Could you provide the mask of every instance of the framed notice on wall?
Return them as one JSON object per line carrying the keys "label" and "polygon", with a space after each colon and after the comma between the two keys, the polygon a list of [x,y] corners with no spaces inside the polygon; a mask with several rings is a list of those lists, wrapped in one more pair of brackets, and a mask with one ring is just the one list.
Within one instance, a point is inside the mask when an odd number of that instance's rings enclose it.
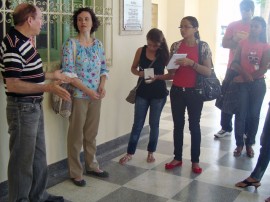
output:
{"label": "framed notice on wall", "polygon": [[120,0],[120,35],[125,35],[142,34],[143,30],[143,0]]}

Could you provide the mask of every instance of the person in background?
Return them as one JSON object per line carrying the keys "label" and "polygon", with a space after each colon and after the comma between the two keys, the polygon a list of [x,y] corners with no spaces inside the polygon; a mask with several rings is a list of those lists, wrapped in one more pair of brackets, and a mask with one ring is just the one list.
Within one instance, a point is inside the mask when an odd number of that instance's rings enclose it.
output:
{"label": "person in background", "polygon": [[[250,24],[252,17],[254,13],[254,2],[251,0],[242,0],[240,4],[240,10],[242,18],[241,20],[235,21],[229,24],[226,30],[225,34],[223,38],[222,43],[223,48],[227,48],[230,50],[229,54],[229,58],[227,66],[227,70],[226,74],[229,74],[228,70],[229,71],[231,67],[231,64],[233,60],[236,48],[239,42],[240,41],[247,38],[250,28]],[[217,138],[222,138],[226,136],[230,136],[233,129],[232,126],[232,120],[233,114],[229,114],[222,111],[221,112],[221,120],[220,122],[221,126],[221,130],[217,132],[217,133],[213,135]]]}
{"label": "person in background", "polygon": [[[106,64],[104,49],[101,42],[91,35],[98,29],[100,23],[92,9],[86,7],[84,8],[80,8],[74,12],[73,19],[74,27],[78,34],[74,39],[68,39],[63,46],[63,56],[62,69],[63,71],[77,74],[78,78],[74,78],[71,83],[75,88],[72,98],[72,112],[69,121],[69,125],[67,143],[69,174],[73,183],[78,186],[85,186],[86,182],[83,178],[83,167],[80,158],[80,153],[82,146],[84,151],[85,167],[87,174],[99,177],[108,177],[108,172],[101,170],[96,159],[96,138],[98,131],[100,117],[101,101],[104,97],[106,93],[105,88],[105,82],[108,75],[108,70]],[[76,45],[76,55],[75,64],[74,66],[73,44],[72,40],[74,40]]]}
{"label": "person in background", "polygon": [[[160,116],[163,108],[165,104],[168,93],[166,86],[166,84],[164,80],[169,79],[168,74],[164,74],[164,69],[168,62],[169,57],[169,53],[167,43],[165,38],[161,30],[154,28],[148,32],[146,37],[147,41],[147,45],[145,45],[137,49],[131,68],[131,72],[135,75],[139,77],[138,83],[141,82],[137,90],[135,105],[134,117],[134,121],[128,145],[127,152],[118,162],[123,165],[132,159],[132,155],[134,155],[141,132],[144,125],[148,109],[149,109],[149,118],[150,132],[149,141],[147,149],[148,151],[147,162],[151,163],[155,161],[154,154],[153,154],[156,150],[158,140],[159,132],[159,128]],[[149,80],[144,80],[144,72],[148,70],[150,65],[155,76]]]}
{"label": "person in background", "polygon": [[[244,180],[235,184],[236,187],[245,188],[249,186],[253,186],[257,189],[261,184],[260,182],[266,170],[270,160],[270,107],[269,107],[266,118],[264,123],[264,127],[262,132],[261,139],[260,143],[261,145],[260,153],[255,167],[250,176]],[[264,201],[266,202],[270,202],[270,197],[269,197]]]}
{"label": "person in background", "polygon": [[[64,81],[68,83],[69,79],[58,71],[51,73],[44,73],[40,56],[33,44],[31,40],[40,33],[43,22],[41,10],[36,6],[25,3],[21,3],[15,9],[13,15],[14,27],[12,27],[3,40],[0,47],[0,66],[4,81],[7,98],[7,103],[6,112],[10,138],[9,146],[10,152],[10,156],[8,166],[8,192],[9,202],[26,201],[36,202],[53,201],[64,201],[63,197],[50,195],[46,191],[48,173],[46,156],[46,152],[44,128],[44,120],[42,102],[44,92],[51,92],[56,94],[65,100],[70,101],[70,94],[58,85]],[[45,79],[56,80],[60,80],[45,84]]]}
{"label": "person in background", "polygon": [[[171,107],[174,125],[174,130],[173,134],[174,140],[174,159],[165,165],[165,169],[174,169],[174,168],[182,165],[183,140],[184,136],[185,114],[186,108],[188,113],[189,128],[191,136],[191,152],[192,172],[199,174],[203,171],[199,164],[200,149],[201,137],[200,122],[202,107],[203,109],[203,101],[199,94],[195,90],[196,80],[197,74],[202,74],[210,77],[212,65],[212,56],[211,51],[207,43],[200,41],[199,30],[198,32],[199,24],[196,18],[192,16],[187,16],[182,19],[180,25],[180,32],[183,38],[183,39],[172,44],[170,51],[170,57],[175,53],[182,54],[187,54],[187,57],[176,61],[176,64],[179,65],[178,69],[169,71],[169,73],[174,74],[173,78],[173,82],[170,93]],[[202,45],[201,52],[199,52],[199,41]],[[198,63],[201,58],[201,64]]]}
{"label": "person in background", "polygon": [[266,85],[264,75],[266,73],[270,59],[270,48],[266,38],[266,21],[261,17],[255,17],[251,20],[249,37],[239,42],[231,68],[239,72],[239,76],[234,77],[233,82],[237,83],[236,87],[238,90],[238,109],[235,115],[235,136],[237,148],[234,151],[234,156],[236,157],[240,156],[245,144],[246,148],[247,156],[251,158],[254,157],[254,152],[252,146],[255,142],[255,137],[258,129],[261,106],[266,92]]}

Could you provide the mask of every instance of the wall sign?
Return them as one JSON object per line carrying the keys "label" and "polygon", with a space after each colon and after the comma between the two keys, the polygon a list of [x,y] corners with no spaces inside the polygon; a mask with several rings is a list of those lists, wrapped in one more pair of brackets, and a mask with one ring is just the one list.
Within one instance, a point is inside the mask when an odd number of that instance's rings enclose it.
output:
{"label": "wall sign", "polygon": [[120,3],[120,35],[140,34],[142,34],[143,28],[143,0],[121,0]]}

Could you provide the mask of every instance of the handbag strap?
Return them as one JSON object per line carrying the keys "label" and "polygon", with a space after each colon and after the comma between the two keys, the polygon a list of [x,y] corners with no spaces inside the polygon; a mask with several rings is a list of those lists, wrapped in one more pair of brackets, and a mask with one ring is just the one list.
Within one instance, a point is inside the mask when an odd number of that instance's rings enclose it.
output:
{"label": "handbag strap", "polygon": [[[73,56],[74,66],[76,62],[76,53],[77,55],[76,47],[76,43],[74,38],[70,38],[71,42],[72,42]],[[60,65],[60,69],[62,69],[62,65]],[[63,58],[60,59],[63,60]]]}
{"label": "handbag strap", "polygon": [[[139,78],[139,80],[135,88],[136,91],[138,87],[139,87],[143,80],[143,78]],[[152,61],[148,67],[149,68],[151,68],[154,63],[157,59],[159,55],[157,55],[153,61]]]}
{"label": "handbag strap", "polygon": [[76,43],[74,39],[72,38],[71,37],[73,51],[73,54],[74,66],[76,62],[76,53],[77,55],[76,48]]}

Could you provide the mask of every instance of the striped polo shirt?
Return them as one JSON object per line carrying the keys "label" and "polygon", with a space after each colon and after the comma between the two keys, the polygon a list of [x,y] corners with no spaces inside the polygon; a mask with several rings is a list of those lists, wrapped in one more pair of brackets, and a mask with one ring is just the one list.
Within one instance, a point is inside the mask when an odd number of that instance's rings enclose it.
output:
{"label": "striped polo shirt", "polygon": [[1,44],[0,49],[0,69],[4,79],[5,91],[7,96],[20,97],[41,97],[43,94],[43,92],[31,94],[21,94],[9,92],[7,90],[5,78],[18,78],[22,80],[22,81],[40,84],[44,84],[45,76],[43,70],[41,57],[40,56],[36,49],[32,44],[29,38],[25,36],[18,31],[14,27],[13,26],[7,35],[6,35]]}

